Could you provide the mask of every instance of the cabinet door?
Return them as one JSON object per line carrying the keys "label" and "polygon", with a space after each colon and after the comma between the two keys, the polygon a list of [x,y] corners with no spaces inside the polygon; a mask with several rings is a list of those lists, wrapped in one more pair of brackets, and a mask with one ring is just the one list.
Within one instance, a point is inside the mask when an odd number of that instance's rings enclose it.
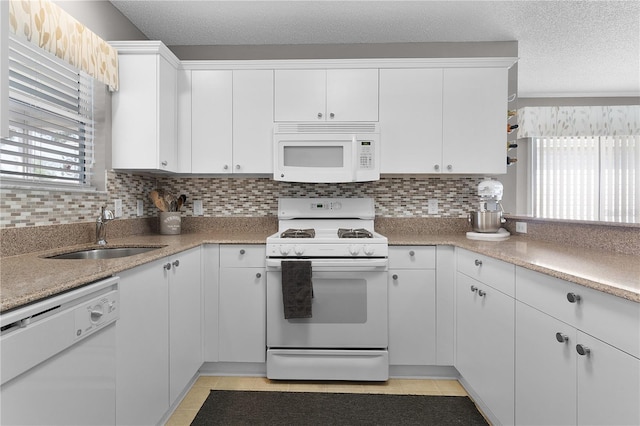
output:
{"label": "cabinet door", "polygon": [[[548,425],[576,425],[576,354],[575,350],[576,340],[576,329],[521,302],[516,302],[516,357],[515,416],[516,424],[537,426]],[[557,340],[556,332],[567,339],[563,342]]]}
{"label": "cabinet door", "polygon": [[218,333],[219,329],[218,322],[219,290],[219,270],[220,248],[218,244],[205,244],[202,249],[202,266],[203,298],[203,362],[217,362],[219,354],[218,346],[219,342]]}
{"label": "cabinet door", "polygon": [[331,121],[378,121],[378,69],[338,69],[336,70],[327,70],[327,88],[326,97],[327,101],[326,120]]}
{"label": "cabinet door", "polygon": [[275,70],[275,121],[324,121],[326,109],[326,70]]}
{"label": "cabinet door", "polygon": [[119,67],[120,89],[112,95],[112,164],[114,169],[137,169],[150,170],[157,169],[159,160],[158,147],[158,83],[157,79],[158,71],[158,57],[154,55],[119,55]]}
{"label": "cabinet door", "polygon": [[158,85],[157,90],[159,94],[157,107],[159,116],[158,121],[159,169],[166,171],[177,172],[178,168],[177,145],[177,70],[165,59],[159,56],[159,62]]}
{"label": "cabinet door", "polygon": [[456,367],[464,378],[501,424],[514,424],[514,387],[515,383],[514,372],[514,325],[515,317],[514,299],[461,273],[457,273],[457,352]]}
{"label": "cabinet door", "polygon": [[389,361],[391,365],[436,365],[436,311],[435,270],[389,270],[389,293]]}
{"label": "cabinet door", "polygon": [[170,397],[170,404],[176,400],[202,365],[202,338],[201,325],[202,321],[201,310],[201,268],[200,249],[199,247],[175,256],[171,258],[172,267],[170,271],[169,294],[169,333],[170,367],[169,371]]}
{"label": "cabinet door", "polygon": [[120,296],[120,317],[116,324],[116,425],[142,425],[157,424],[169,407],[169,347],[168,330],[169,326],[168,309],[168,272],[162,267],[168,260],[149,263],[121,273],[119,290]]}
{"label": "cabinet door", "polygon": [[381,145],[381,173],[435,173],[441,171],[442,151],[442,95],[443,73],[442,69],[380,69],[380,124],[383,134]]}
{"label": "cabinet door", "polygon": [[178,173],[191,173],[192,148],[191,140],[192,122],[191,124],[192,114],[192,105],[191,92],[192,94],[191,70],[179,70],[177,78],[177,132],[178,164]]}
{"label": "cabinet door", "polygon": [[238,70],[233,72],[233,173],[273,173],[273,100],[274,96],[273,91],[274,84],[273,70]]}
{"label": "cabinet door", "polygon": [[590,352],[585,355],[579,355],[576,350],[577,363],[578,424],[617,425],[640,425],[640,360],[601,341],[582,332],[578,332],[577,343],[587,347]]}
{"label": "cabinet door", "polygon": [[506,173],[506,150],[507,98],[508,70],[500,68],[457,68],[444,70],[443,105],[443,172],[456,173]]}
{"label": "cabinet door", "polygon": [[232,173],[232,71],[224,70],[192,70],[192,173]]}
{"label": "cabinet door", "polygon": [[266,276],[264,268],[220,268],[219,321],[219,362],[257,362],[262,363],[266,361]]}

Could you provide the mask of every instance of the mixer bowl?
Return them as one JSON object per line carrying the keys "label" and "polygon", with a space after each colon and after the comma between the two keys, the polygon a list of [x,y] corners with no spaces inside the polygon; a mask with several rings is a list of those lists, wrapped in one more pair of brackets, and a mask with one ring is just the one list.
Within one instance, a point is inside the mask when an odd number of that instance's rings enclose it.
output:
{"label": "mixer bowl", "polygon": [[502,211],[476,211],[469,213],[468,220],[471,225],[474,232],[487,233],[493,233],[497,232],[505,221],[502,216]]}

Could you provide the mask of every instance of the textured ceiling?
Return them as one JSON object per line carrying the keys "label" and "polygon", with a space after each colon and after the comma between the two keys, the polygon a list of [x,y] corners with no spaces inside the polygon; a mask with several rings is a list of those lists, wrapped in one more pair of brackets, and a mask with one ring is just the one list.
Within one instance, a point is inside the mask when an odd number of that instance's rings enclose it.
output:
{"label": "textured ceiling", "polygon": [[520,97],[563,96],[640,96],[640,1],[634,1],[314,1],[187,1],[145,0],[131,1],[111,0],[113,4],[150,39],[161,40],[168,45],[242,45],[425,42],[518,41],[518,89]]}

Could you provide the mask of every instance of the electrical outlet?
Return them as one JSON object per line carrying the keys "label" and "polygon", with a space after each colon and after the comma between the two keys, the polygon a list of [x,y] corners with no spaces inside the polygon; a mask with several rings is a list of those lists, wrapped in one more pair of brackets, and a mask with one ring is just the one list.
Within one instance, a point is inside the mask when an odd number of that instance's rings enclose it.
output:
{"label": "electrical outlet", "polygon": [[123,215],[122,199],[117,199],[115,200],[114,201],[114,216],[117,217],[122,217]]}
{"label": "electrical outlet", "polygon": [[194,216],[202,216],[203,214],[203,204],[202,200],[194,200],[193,203],[193,212]]}
{"label": "electrical outlet", "polygon": [[438,204],[438,200],[436,199],[429,199],[428,202],[428,214],[438,214],[439,209]]}
{"label": "electrical outlet", "polygon": [[144,205],[143,200],[139,200],[141,199],[137,200],[137,215],[138,217],[143,216],[144,212]]}
{"label": "electrical outlet", "polygon": [[527,233],[527,223],[525,222],[516,222],[516,232],[519,233]]}

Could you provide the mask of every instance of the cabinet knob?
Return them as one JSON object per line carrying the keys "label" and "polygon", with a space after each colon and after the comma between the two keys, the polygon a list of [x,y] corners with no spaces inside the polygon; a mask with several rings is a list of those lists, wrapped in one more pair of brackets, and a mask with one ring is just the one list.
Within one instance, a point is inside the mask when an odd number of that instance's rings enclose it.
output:
{"label": "cabinet knob", "polygon": [[487,294],[486,293],[486,292],[480,289],[479,291],[478,289],[478,296],[482,297]]}
{"label": "cabinet knob", "polygon": [[171,268],[171,263],[167,263],[162,267],[166,270],[170,270]]}
{"label": "cabinet knob", "polygon": [[235,166],[236,170],[238,170],[242,167],[238,164]]}
{"label": "cabinet knob", "polygon": [[322,118],[323,116],[323,115],[320,111],[317,115],[318,118]]}
{"label": "cabinet knob", "polygon": [[475,285],[471,285],[470,288],[470,289],[472,292],[476,292],[478,289]]}
{"label": "cabinet knob", "polygon": [[174,268],[175,267],[178,267],[180,263],[179,260],[175,260],[173,263]]}
{"label": "cabinet knob", "polygon": [[477,266],[482,266],[483,262],[481,260],[477,259],[475,259],[474,264]]}
{"label": "cabinet knob", "polygon": [[582,297],[574,293],[570,292],[571,293],[567,293],[567,300],[571,303],[576,303],[580,301]]}
{"label": "cabinet knob", "polygon": [[163,166],[167,166],[168,164],[169,163],[165,160],[166,161],[162,161],[161,164]]}
{"label": "cabinet knob", "polygon": [[261,276],[261,273],[256,273],[256,278],[261,278],[262,274]]}
{"label": "cabinet knob", "polygon": [[223,167],[224,170],[228,170],[229,166],[225,164]]}
{"label": "cabinet knob", "polygon": [[447,166],[447,170],[450,171],[453,169],[452,165],[450,164],[448,165]]}
{"label": "cabinet knob", "polygon": [[392,279],[395,280],[399,279],[398,278],[398,276],[399,275],[396,274],[392,275]]}
{"label": "cabinet knob", "polygon": [[438,171],[440,168],[439,164],[435,164],[434,166],[434,170]]}
{"label": "cabinet knob", "polygon": [[415,251],[411,250],[410,252],[409,250],[409,256],[413,257],[414,255],[415,257]]}
{"label": "cabinet knob", "polygon": [[557,332],[555,336],[556,336],[556,340],[561,343],[565,343],[569,341],[569,337],[563,333]]}
{"label": "cabinet knob", "polygon": [[245,249],[241,249],[240,252],[241,255],[244,255],[245,253]]}
{"label": "cabinet knob", "polygon": [[335,114],[334,113],[330,113],[330,117],[332,120],[335,116]]}
{"label": "cabinet knob", "polygon": [[579,355],[586,356],[590,355],[590,348],[585,346],[581,344],[577,344],[576,346],[576,350]]}

